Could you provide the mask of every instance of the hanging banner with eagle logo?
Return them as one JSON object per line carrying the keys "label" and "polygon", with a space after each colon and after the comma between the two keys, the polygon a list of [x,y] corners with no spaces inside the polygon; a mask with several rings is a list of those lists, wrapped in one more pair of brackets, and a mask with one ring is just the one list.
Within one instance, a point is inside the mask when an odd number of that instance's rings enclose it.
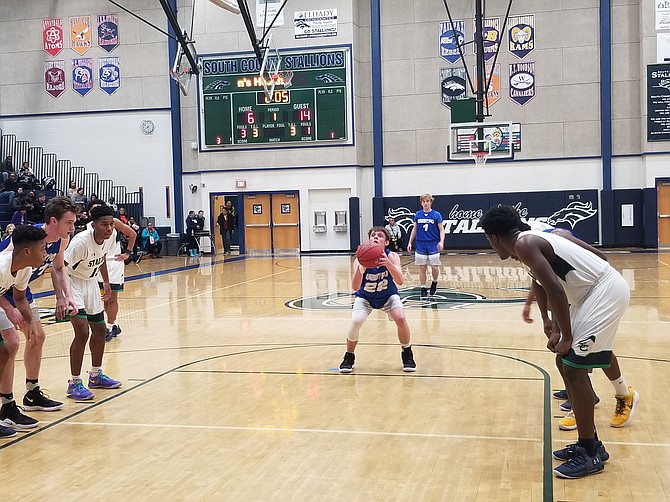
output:
{"label": "hanging banner with eagle logo", "polygon": [[76,59],[72,59],[72,82],[73,90],[83,97],[93,89],[93,67],[92,58],[78,58]]}
{"label": "hanging banner with eagle logo", "polygon": [[535,78],[535,62],[519,62],[517,63],[509,63],[509,95],[510,99],[523,106],[535,96],[536,89]]}
{"label": "hanging banner with eagle logo", "polygon": [[57,99],[65,90],[65,81],[64,60],[56,60],[54,61],[44,61],[44,75],[45,89],[48,94]]}
{"label": "hanging banner with eagle logo", "polygon": [[84,55],[92,46],[91,35],[91,25],[90,16],[77,16],[69,18],[70,30],[70,46],[73,51],[80,55]]}
{"label": "hanging banner with eagle logo", "polygon": [[439,45],[439,49],[440,57],[452,64],[457,63],[461,58],[461,54],[465,55],[465,37],[464,33],[465,27],[465,20],[457,20],[452,23],[448,21],[440,22]]}
{"label": "hanging banner with eagle logo", "polygon": [[98,15],[97,22],[98,45],[108,53],[114,50],[119,44],[118,14],[112,14]]}
{"label": "hanging banner with eagle logo", "polygon": [[64,48],[63,23],[61,18],[42,19],[42,30],[43,50],[53,57],[57,56]]}
{"label": "hanging banner with eagle logo", "polygon": [[440,75],[441,103],[445,106],[450,107],[452,101],[466,99],[467,97],[467,88],[466,77],[464,68],[439,68]]}
{"label": "hanging banner with eagle logo", "polygon": [[524,15],[520,16],[511,16],[508,20],[508,43],[509,51],[517,57],[522,59],[528,55],[534,48],[535,36],[534,19],[534,15]]}
{"label": "hanging banner with eagle logo", "polygon": [[114,93],[120,86],[120,57],[104,57],[99,59],[99,76],[100,88],[102,90],[110,95]]}

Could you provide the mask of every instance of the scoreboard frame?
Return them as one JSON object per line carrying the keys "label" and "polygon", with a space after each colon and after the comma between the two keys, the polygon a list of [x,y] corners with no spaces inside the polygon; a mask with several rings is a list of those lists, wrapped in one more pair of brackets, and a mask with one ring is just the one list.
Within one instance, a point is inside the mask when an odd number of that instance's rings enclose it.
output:
{"label": "scoreboard frame", "polygon": [[290,84],[284,87],[282,78],[278,80],[273,93],[279,97],[279,101],[268,103],[264,96],[263,82],[259,74],[260,66],[253,52],[238,52],[198,55],[198,62],[202,70],[197,78],[199,119],[198,124],[198,143],[200,152],[234,151],[263,149],[346,146],[354,146],[353,74],[351,45],[331,45],[314,47],[286,48],[279,53],[282,59],[280,76],[286,71],[294,72]]}

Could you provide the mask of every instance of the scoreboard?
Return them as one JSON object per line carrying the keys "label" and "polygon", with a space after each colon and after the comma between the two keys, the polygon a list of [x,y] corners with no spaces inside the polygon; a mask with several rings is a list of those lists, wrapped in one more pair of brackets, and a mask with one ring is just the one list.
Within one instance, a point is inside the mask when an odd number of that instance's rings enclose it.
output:
{"label": "scoreboard", "polygon": [[351,57],[349,47],[327,47],[309,51],[285,49],[281,51],[281,66],[271,98],[264,91],[264,80],[259,74],[259,63],[253,53],[202,56],[198,59],[202,69],[199,81],[200,133],[200,148],[209,151],[227,147],[278,147],[331,144],[340,145],[353,144],[353,124],[351,78]]}

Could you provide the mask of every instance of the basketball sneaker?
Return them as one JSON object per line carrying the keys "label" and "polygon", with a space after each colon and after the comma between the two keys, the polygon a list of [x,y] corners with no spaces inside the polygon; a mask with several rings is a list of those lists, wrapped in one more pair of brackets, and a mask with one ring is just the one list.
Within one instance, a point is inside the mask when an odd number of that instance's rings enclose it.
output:
{"label": "basketball sneaker", "polygon": [[573,430],[577,429],[576,420],[573,411],[569,411],[564,418],[559,419],[558,424],[559,429],[564,430]]}
{"label": "basketball sneaker", "polygon": [[96,375],[89,373],[88,387],[92,388],[115,389],[121,387],[122,383],[111,378],[101,372]]}
{"label": "basketball sneaker", "polygon": [[114,337],[112,329],[106,329],[105,332],[105,342],[110,342]]}
{"label": "basketball sneaker", "polygon": [[428,289],[424,287],[421,287],[420,294],[420,298],[423,299],[427,299],[428,295]]}
{"label": "basketball sneaker", "polygon": [[[552,455],[555,459],[563,461],[567,461],[575,456],[579,455],[579,451],[577,449],[579,443],[573,443],[575,444],[570,444],[563,448],[552,452]],[[598,440],[595,445],[597,453],[599,454],[602,461],[605,462],[609,459],[609,454],[606,450],[602,442],[603,441]]]}
{"label": "basketball sneaker", "polygon": [[[559,410],[567,412],[572,410],[571,402],[569,400],[562,403],[559,406]],[[599,404],[600,400],[599,396],[595,396],[594,407],[595,407]]]}
{"label": "basketball sneaker", "polygon": [[0,408],[0,419],[4,424],[6,426],[19,430],[24,429],[28,429],[36,427],[39,425],[39,421],[23,414],[20,409],[19,409],[15,400],[14,400],[9,403],[3,404]]}
{"label": "basketball sneaker", "polygon": [[352,373],[355,361],[355,354],[351,352],[345,352],[343,360],[339,367],[339,373]]}
{"label": "basketball sneaker", "polygon": [[118,337],[119,334],[121,334],[122,330],[119,325],[115,324],[112,327],[112,331],[113,335],[115,338]]}
{"label": "basketball sneaker", "polygon": [[564,390],[559,390],[554,392],[553,395],[554,399],[563,400],[569,399],[568,398],[567,390],[563,389]]}
{"label": "basketball sneaker", "polygon": [[416,364],[413,357],[413,353],[411,347],[407,347],[402,349],[402,355],[401,353],[403,368],[403,372],[416,372]]}
{"label": "basketball sneaker", "polygon": [[93,393],[84,386],[81,379],[77,379],[75,380],[69,380],[68,387],[66,392],[66,396],[73,399],[77,401],[81,401],[90,400],[95,397]]}
{"label": "basketball sneaker", "polygon": [[639,399],[639,395],[630,385],[628,388],[629,392],[627,396],[615,396],[617,401],[614,413],[610,421],[611,427],[619,428],[630,424],[634,414]]}
{"label": "basketball sneaker", "polygon": [[558,477],[570,479],[574,479],[597,473],[604,469],[604,464],[598,452],[593,457],[589,456],[584,448],[580,446],[574,446],[574,455],[564,463],[554,469],[553,472]]}
{"label": "basketball sneaker", "polygon": [[431,284],[429,292],[430,297],[435,296],[437,288],[437,281],[432,281]]}
{"label": "basketball sneaker", "polygon": [[0,424],[0,439],[9,438],[16,436],[17,434],[16,430],[13,429]]}
{"label": "basketball sneaker", "polygon": [[39,385],[32,390],[26,392],[23,399],[23,409],[27,411],[56,411],[61,409],[65,405],[61,402],[53,400],[41,390]]}

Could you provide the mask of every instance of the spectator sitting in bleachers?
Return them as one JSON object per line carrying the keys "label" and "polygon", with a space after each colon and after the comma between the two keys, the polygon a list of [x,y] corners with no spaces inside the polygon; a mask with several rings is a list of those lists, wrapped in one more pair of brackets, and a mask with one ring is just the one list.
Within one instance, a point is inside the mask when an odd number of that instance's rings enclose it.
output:
{"label": "spectator sitting in bleachers", "polygon": [[25,162],[23,162],[17,177],[17,181],[20,187],[27,189],[31,189],[34,187],[36,180],[31,168],[26,160]]}
{"label": "spectator sitting in bleachers", "polygon": [[115,198],[112,196],[110,196],[108,200],[108,206],[112,208],[115,214],[115,218],[116,216],[117,218],[119,213],[117,204],[115,202]]}
{"label": "spectator sitting in bleachers", "polygon": [[16,227],[14,224],[10,223],[6,226],[5,230],[2,235],[2,240],[6,239],[8,237],[12,234]]}
{"label": "spectator sitting in bleachers", "polygon": [[81,207],[82,211],[86,208],[88,202],[86,197],[84,194],[84,189],[83,187],[79,187],[76,192],[74,196],[72,196],[72,200],[78,205]]}
{"label": "spectator sitting in bleachers", "polygon": [[22,206],[20,209],[14,212],[11,221],[11,223],[17,226],[22,225],[28,223],[27,210],[25,206]]}
{"label": "spectator sitting in bleachers", "polygon": [[0,163],[0,171],[2,174],[2,182],[6,182],[8,178],[10,173],[15,173],[15,169],[12,161],[12,157],[8,155],[5,160]]}
{"label": "spectator sitting in bleachers", "polygon": [[120,209],[119,207],[118,218],[119,220],[126,224],[128,224],[128,218],[125,212],[125,208],[121,207]]}
{"label": "spectator sitting in bleachers", "polygon": [[28,211],[32,210],[33,206],[31,202],[28,197],[28,195],[20,186],[17,190],[16,196],[11,200],[10,204],[9,213],[12,214],[24,207]]}
{"label": "spectator sitting in bleachers", "polygon": [[8,174],[8,178],[4,181],[2,189],[2,191],[12,191],[16,192],[18,188],[17,178],[15,173],[13,172],[12,172]]}
{"label": "spectator sitting in bleachers", "polygon": [[72,199],[77,192],[77,186],[76,181],[72,180],[70,180],[66,195]]}
{"label": "spectator sitting in bleachers", "polygon": [[74,225],[75,229],[75,233],[79,233],[78,232],[86,229],[86,226],[89,220],[87,211],[81,211],[77,216],[77,220],[76,220]]}
{"label": "spectator sitting in bleachers", "polygon": [[158,233],[153,226],[152,222],[148,222],[147,227],[142,230],[142,245],[146,250],[148,255],[149,255],[153,258],[161,258],[160,254],[162,249],[162,242],[160,242],[160,237]]}
{"label": "spectator sitting in bleachers", "polygon": [[37,197],[33,202],[33,208],[28,215],[31,222],[36,223],[44,223],[44,212],[47,201],[45,193],[39,193]]}

